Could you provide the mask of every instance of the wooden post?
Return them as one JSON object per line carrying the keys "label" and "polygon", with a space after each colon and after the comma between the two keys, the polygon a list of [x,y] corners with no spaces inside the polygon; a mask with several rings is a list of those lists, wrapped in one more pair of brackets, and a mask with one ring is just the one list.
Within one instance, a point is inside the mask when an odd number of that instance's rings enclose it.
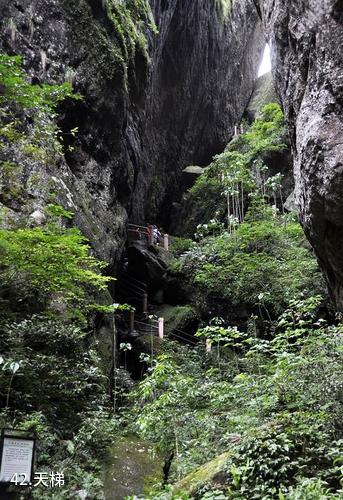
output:
{"label": "wooden post", "polygon": [[135,311],[134,310],[130,310],[130,332],[131,334],[134,330],[135,315]]}
{"label": "wooden post", "polygon": [[147,226],[148,236],[148,243],[149,245],[153,245],[154,243],[154,233],[152,224]]}
{"label": "wooden post", "polygon": [[112,317],[113,325],[112,347],[113,363],[113,412],[116,413],[117,407],[117,374],[117,359],[116,361],[117,355],[117,348],[116,341],[117,343],[116,322],[116,317],[114,312]]}
{"label": "wooden post", "polygon": [[158,324],[159,338],[162,339],[164,338],[164,318],[159,318],[158,320]]}
{"label": "wooden post", "polygon": [[168,234],[164,234],[164,249],[165,251],[169,251],[169,236]]}
{"label": "wooden post", "polygon": [[212,344],[210,340],[211,339],[206,339],[206,352],[209,353],[211,352],[212,348]]}
{"label": "wooden post", "polygon": [[143,310],[143,313],[147,313],[148,311],[148,295],[149,294],[145,293],[143,295],[143,302],[142,306]]}

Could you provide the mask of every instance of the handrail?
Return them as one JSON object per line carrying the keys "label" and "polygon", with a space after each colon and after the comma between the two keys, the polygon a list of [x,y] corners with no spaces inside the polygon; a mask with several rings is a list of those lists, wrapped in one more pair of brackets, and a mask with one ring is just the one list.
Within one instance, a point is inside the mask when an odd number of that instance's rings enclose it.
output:
{"label": "handrail", "polygon": [[121,286],[123,287],[135,289],[134,291],[137,291],[143,294],[146,293],[146,289],[142,289],[138,287],[138,286],[127,281],[123,281],[120,283],[120,279],[119,281],[118,279],[119,283],[117,283],[122,285]]}
{"label": "handrail", "polygon": [[128,275],[130,278],[131,279],[142,285],[146,288],[147,288],[147,284],[146,283],[139,280],[138,280],[130,275],[128,273]]}
{"label": "handrail", "polygon": [[127,302],[132,300],[135,301],[139,300],[140,299],[136,296],[131,296],[133,297],[127,297],[126,300]]}
{"label": "handrail", "polygon": [[[135,321],[134,324],[139,326],[138,327],[137,330],[141,332],[141,333],[157,335],[159,334],[159,328],[157,324],[157,326],[149,324],[150,323],[144,323],[139,321]],[[141,327],[138,325],[143,325],[144,327],[144,329]]]}
{"label": "handrail", "polygon": [[185,342],[194,346],[197,346],[198,344],[189,340],[187,340],[183,338],[178,335],[173,333],[169,333],[169,336],[173,336]]}
{"label": "handrail", "polygon": [[[157,327],[149,323],[143,322],[136,320],[135,319],[135,323],[140,324],[142,325],[156,328]],[[158,320],[156,320],[156,323],[158,323]]]}
{"label": "handrail", "polygon": [[147,226],[142,226],[137,224],[129,223],[126,225],[129,227],[133,227],[138,228],[147,229]]}
{"label": "handrail", "polygon": [[137,282],[138,284],[143,285],[144,288],[147,288],[147,284],[146,283],[139,280],[138,280],[129,274],[127,272],[126,275],[124,273],[120,273],[117,278],[120,279],[125,279],[123,280],[128,281],[128,279],[132,280]]}
{"label": "handrail", "polygon": [[137,235],[143,235],[147,237],[148,243],[152,245],[157,244],[161,241],[163,241],[164,250],[169,251],[169,235],[166,233],[159,233],[158,241],[155,241],[155,230],[153,229],[157,227],[150,224],[146,226],[139,225],[131,223],[127,223],[127,231],[132,233],[133,232],[137,233]]}
{"label": "handrail", "polygon": [[[147,235],[149,234],[148,231],[140,230],[139,229],[139,233],[140,235],[144,234],[142,235]],[[127,229],[128,232],[132,232],[136,233],[138,229],[139,228],[134,229],[133,227],[132,229],[130,228]]]}
{"label": "handrail", "polygon": [[172,332],[175,331],[182,334],[183,335],[188,337],[192,340],[194,340],[194,336],[184,331],[174,328],[170,327],[166,327],[166,331]]}
{"label": "handrail", "polygon": [[140,292],[129,287],[121,287],[121,290],[117,290],[117,294],[120,295],[134,294],[134,298],[137,300],[139,299],[143,299],[144,294],[143,294]]}

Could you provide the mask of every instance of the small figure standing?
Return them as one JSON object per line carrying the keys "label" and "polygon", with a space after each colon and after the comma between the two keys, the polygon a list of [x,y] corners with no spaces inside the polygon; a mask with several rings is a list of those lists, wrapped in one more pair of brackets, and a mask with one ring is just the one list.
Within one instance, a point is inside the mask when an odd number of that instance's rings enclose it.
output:
{"label": "small figure standing", "polygon": [[161,239],[161,233],[156,225],[154,225],[153,228],[153,232],[154,244],[158,245]]}

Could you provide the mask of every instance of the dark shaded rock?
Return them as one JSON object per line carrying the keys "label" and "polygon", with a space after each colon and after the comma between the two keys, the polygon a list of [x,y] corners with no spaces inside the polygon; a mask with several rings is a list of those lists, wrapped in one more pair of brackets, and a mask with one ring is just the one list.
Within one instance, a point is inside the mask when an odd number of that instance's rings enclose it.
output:
{"label": "dark shaded rock", "polygon": [[245,112],[245,117],[251,122],[260,117],[263,107],[267,104],[273,102],[278,102],[279,100],[274,87],[273,78],[271,73],[267,73],[257,79],[255,87],[247,108]]}
{"label": "dark shaded rock", "polygon": [[144,354],[154,359],[163,352],[163,344],[164,340],[156,336],[156,330],[153,326],[148,334],[149,326],[144,326],[145,333],[139,332],[139,335],[134,338],[128,339],[132,345],[132,350],[127,352],[126,361],[126,365],[131,378],[134,380],[141,380],[143,376],[151,366],[151,361],[143,361],[140,355]]}
{"label": "dark shaded rock", "polygon": [[152,302],[156,304],[160,304],[160,305],[164,303],[164,290],[162,289],[160,289],[156,291],[152,297]]}
{"label": "dark shaded rock", "polygon": [[328,281],[331,294],[338,310],[343,310],[343,112],[343,34],[342,1],[328,0],[320,2],[316,0],[299,0],[291,2],[280,0],[272,2],[260,0],[259,2],[266,31],[272,46],[275,83],[284,108],[294,154],[295,196],[301,222],[310,241],[314,248]]}
{"label": "dark shaded rock", "polygon": [[281,210],[281,204],[287,199],[290,194],[294,192],[293,162],[293,157],[290,149],[290,145],[288,140],[286,140],[287,146],[285,150],[278,152],[268,152],[263,155],[263,159],[268,168],[268,176],[272,177],[273,176],[279,173],[283,175],[282,182],[282,192],[283,200],[277,199],[277,205]]}
{"label": "dark shaded rock", "polygon": [[182,172],[182,181],[183,191],[186,191],[193,186],[195,182],[198,178],[204,171],[204,167],[194,166],[187,166]]}
{"label": "dark shaded rock", "polygon": [[[72,146],[73,150],[67,150],[58,165],[43,165],[18,157],[23,169],[22,195],[17,201],[4,199],[15,221],[43,208],[49,199],[49,189],[57,193],[56,201],[75,212],[75,222],[89,239],[97,255],[112,263],[118,261],[125,236],[125,223],[127,214],[138,223],[159,217],[165,225],[168,221],[170,204],[180,198],[183,189],[180,181],[184,167],[190,164],[206,165],[214,154],[222,151],[232,134],[233,124],[240,119],[251,94],[264,42],[257,15],[250,1],[235,2],[229,12],[223,13],[215,1],[201,0],[166,2],[162,0],[150,0],[151,9],[143,7],[144,2],[131,2],[131,18],[141,38],[134,37],[135,30],[127,32],[129,24],[121,26],[107,14],[106,3],[99,0],[18,0],[14,2],[0,2],[1,28],[0,49],[11,54],[21,54],[34,83],[60,83],[68,79],[83,96],[83,101],[65,103],[61,109],[64,147]],[[69,133],[73,127],[80,128],[75,139]],[[37,179],[35,188],[29,187],[28,179]],[[158,35],[153,28],[153,16],[158,27]],[[147,44],[140,42],[146,34]]]}
{"label": "dark shaded rock", "polygon": [[[233,134],[234,124],[240,120],[251,95],[264,46],[264,40],[257,14],[252,3],[247,0],[233,3],[225,18],[217,2],[210,0],[175,1],[150,0],[160,35],[154,40],[153,51],[154,66],[148,100],[152,107],[148,115],[143,142],[150,167],[149,172],[140,171],[138,179],[137,190],[138,197],[142,195],[140,184],[145,184],[150,177],[147,213],[153,215],[159,210],[161,225],[169,226],[169,206],[181,198],[182,188],[180,181],[182,170],[188,165],[207,166],[214,155],[222,151]],[[134,211],[136,217],[140,217],[143,213]]]}
{"label": "dark shaded rock", "polygon": [[200,321],[200,317],[199,317],[195,308],[189,305],[183,305],[173,306],[168,304],[164,304],[164,305],[154,310],[156,316],[164,318],[165,331],[167,335],[169,331],[170,332],[175,332],[178,336],[183,337],[182,332],[192,335],[196,332]]}
{"label": "dark shaded rock", "polygon": [[185,492],[191,496],[196,495],[198,492],[207,488],[215,490],[216,489],[225,487],[227,485],[228,475],[227,470],[230,456],[230,452],[226,452],[218,456],[217,457],[201,466],[176,483],[173,487],[173,492],[178,493]]}
{"label": "dark shaded rock", "polygon": [[284,204],[284,209],[289,212],[294,212],[296,211],[296,207],[295,200],[294,192],[292,192],[287,198]]}
{"label": "dark shaded rock", "polygon": [[147,284],[149,288],[155,290],[163,286],[166,276],[167,266],[163,259],[160,256],[158,250],[153,246],[147,246],[143,241],[135,241],[127,248],[128,268],[129,275],[134,276],[139,280]]}
{"label": "dark shaded rock", "polygon": [[164,294],[166,302],[173,305],[186,304],[189,302],[188,292],[187,291],[184,282],[184,276],[180,273],[170,273],[169,271],[166,281]]}

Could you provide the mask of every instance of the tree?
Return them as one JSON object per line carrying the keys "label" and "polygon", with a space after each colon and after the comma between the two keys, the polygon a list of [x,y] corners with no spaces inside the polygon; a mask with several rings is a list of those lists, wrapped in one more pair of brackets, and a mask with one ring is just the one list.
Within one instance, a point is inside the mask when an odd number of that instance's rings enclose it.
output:
{"label": "tree", "polygon": [[[101,275],[101,270],[105,268],[107,264],[98,260],[90,254],[90,248],[85,238],[77,228],[63,228],[58,222],[60,218],[50,215],[48,222],[44,227],[8,229],[0,229],[0,273],[2,280],[2,294],[10,287],[14,287],[22,298],[31,297],[38,294],[38,297],[47,299],[57,295],[66,302],[78,307],[90,307],[94,301],[91,297],[92,293],[105,290],[112,278]],[[70,218],[70,213],[65,211],[60,207],[54,206],[52,210]]]}
{"label": "tree", "polygon": [[9,56],[5,54],[0,54],[0,106],[13,104],[25,109],[33,109],[52,113],[56,110],[57,104],[67,98],[80,99],[80,95],[73,93],[72,86],[67,82],[60,85],[50,85],[46,84],[38,85],[33,85],[27,81],[27,77],[25,71],[21,68],[22,64],[22,56]]}

